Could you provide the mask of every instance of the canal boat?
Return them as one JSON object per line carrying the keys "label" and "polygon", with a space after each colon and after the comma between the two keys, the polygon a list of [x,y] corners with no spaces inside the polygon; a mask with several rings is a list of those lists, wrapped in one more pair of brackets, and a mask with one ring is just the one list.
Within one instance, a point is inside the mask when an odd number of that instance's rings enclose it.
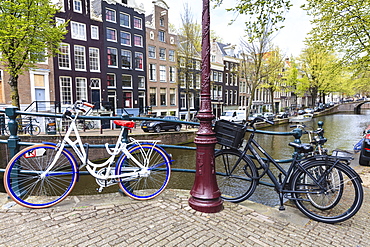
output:
{"label": "canal boat", "polygon": [[313,117],[313,114],[306,113],[306,114],[290,117],[289,118],[289,122],[292,123],[298,123],[311,121]]}

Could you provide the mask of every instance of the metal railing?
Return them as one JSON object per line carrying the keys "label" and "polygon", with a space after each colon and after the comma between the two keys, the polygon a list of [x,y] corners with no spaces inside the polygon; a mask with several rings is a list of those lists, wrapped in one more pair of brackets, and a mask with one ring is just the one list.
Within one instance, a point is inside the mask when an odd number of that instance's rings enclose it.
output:
{"label": "metal railing", "polygon": [[[30,115],[39,117],[50,118],[62,118],[62,114],[40,113],[20,111],[15,107],[9,107],[4,110],[0,110],[0,113],[4,113],[9,118],[8,123],[8,129],[10,133],[8,140],[0,140],[0,144],[6,144],[8,148],[9,152],[9,160],[20,150],[20,146],[31,146],[37,143],[25,142],[21,142],[19,137],[17,134],[18,124],[16,120],[19,115]],[[149,120],[156,120],[179,123],[187,125],[199,126],[200,124],[196,122],[181,121],[175,120],[169,120],[160,118],[138,117],[134,117],[126,115],[121,116],[79,116],[78,119],[98,120],[102,121],[107,120],[121,120],[119,119],[128,120],[138,121]],[[299,143],[302,136],[302,129],[297,128],[290,132],[278,132],[258,130],[257,129],[256,133],[271,135],[291,135],[295,138],[294,142]],[[196,150],[196,147],[175,145],[169,145],[161,144],[160,146],[164,148],[184,149],[189,150]],[[195,170],[187,169],[175,168],[170,169],[175,172],[188,172],[195,173]],[[90,148],[105,148],[105,145],[89,145]],[[288,163],[292,161],[292,159],[285,160],[277,160],[278,163]],[[6,169],[0,169],[0,172],[4,172]],[[112,143],[109,147],[115,147]],[[87,172],[81,172],[81,174],[87,174]],[[127,136],[122,137],[127,139]]]}

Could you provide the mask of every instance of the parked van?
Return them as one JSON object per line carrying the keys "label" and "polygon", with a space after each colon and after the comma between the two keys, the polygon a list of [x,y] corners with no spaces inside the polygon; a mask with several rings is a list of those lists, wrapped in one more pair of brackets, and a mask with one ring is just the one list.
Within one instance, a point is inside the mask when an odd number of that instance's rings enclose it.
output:
{"label": "parked van", "polygon": [[245,123],[246,121],[246,111],[244,110],[229,110],[224,112],[223,112],[220,117],[220,119],[228,120],[229,121],[239,123]]}

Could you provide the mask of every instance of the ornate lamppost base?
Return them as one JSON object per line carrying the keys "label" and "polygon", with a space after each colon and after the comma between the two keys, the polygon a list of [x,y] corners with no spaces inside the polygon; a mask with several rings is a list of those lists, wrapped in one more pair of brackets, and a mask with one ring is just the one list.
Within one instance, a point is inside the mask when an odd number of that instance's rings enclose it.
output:
{"label": "ornate lamppost base", "polygon": [[197,211],[205,213],[215,213],[220,212],[223,208],[223,203],[222,199],[218,198],[211,200],[198,199],[194,197],[191,197],[188,201],[190,207]]}

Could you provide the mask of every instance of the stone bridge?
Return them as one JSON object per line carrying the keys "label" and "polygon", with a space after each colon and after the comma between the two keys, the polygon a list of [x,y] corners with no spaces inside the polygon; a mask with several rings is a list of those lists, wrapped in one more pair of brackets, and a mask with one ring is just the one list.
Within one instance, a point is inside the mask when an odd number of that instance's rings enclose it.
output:
{"label": "stone bridge", "polygon": [[339,113],[340,112],[345,111],[349,112],[350,111],[355,113],[356,114],[360,114],[361,112],[361,108],[364,104],[369,103],[370,103],[370,100],[365,100],[363,101],[359,101],[349,102],[341,104],[336,107]]}

